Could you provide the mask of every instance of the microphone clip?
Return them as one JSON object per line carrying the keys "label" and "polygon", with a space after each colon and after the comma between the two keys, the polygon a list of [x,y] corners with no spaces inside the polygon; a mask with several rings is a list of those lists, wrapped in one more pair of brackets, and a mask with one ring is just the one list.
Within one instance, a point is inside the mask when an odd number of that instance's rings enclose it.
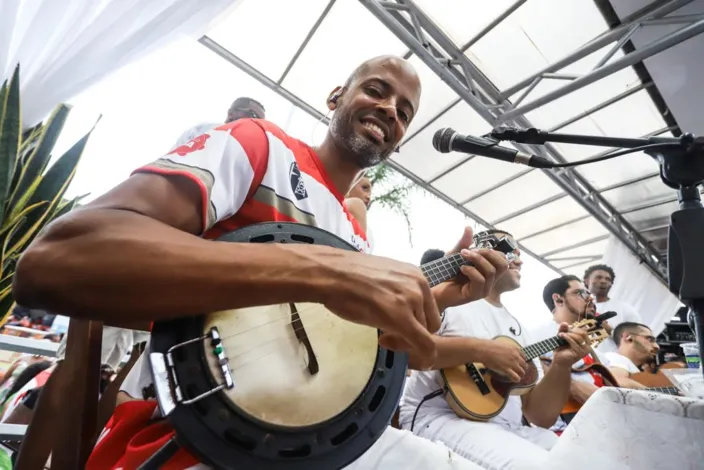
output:
{"label": "microphone clip", "polygon": [[544,145],[547,141],[548,133],[536,128],[521,128],[509,126],[501,126],[492,130],[488,135],[488,136],[499,141],[510,141],[518,143],[537,145]]}

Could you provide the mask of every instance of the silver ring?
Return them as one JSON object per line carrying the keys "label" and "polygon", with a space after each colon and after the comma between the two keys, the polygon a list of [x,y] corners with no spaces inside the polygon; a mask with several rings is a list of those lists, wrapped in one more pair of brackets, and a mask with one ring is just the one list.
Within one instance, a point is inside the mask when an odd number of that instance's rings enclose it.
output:
{"label": "silver ring", "polygon": [[586,345],[586,342],[583,342],[579,344],[583,345],[582,346]]}

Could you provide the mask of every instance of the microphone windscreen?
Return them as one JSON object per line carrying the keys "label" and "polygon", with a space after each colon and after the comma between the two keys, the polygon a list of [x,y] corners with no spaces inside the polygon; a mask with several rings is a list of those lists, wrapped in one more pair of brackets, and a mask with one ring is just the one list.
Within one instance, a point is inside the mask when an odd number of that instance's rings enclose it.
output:
{"label": "microphone windscreen", "polygon": [[448,153],[452,151],[450,147],[453,135],[456,134],[454,130],[450,128],[444,128],[439,130],[434,134],[433,139],[433,147],[439,152],[444,153]]}

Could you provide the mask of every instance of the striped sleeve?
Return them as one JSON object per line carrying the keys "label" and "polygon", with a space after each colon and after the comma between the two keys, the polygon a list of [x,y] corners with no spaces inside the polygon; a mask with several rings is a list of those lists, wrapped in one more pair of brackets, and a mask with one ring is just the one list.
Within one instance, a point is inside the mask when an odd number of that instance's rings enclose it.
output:
{"label": "striped sleeve", "polygon": [[133,173],[155,173],[169,177],[175,176],[188,178],[200,188],[203,219],[203,233],[218,222],[226,219],[237,213],[247,197],[255,190],[255,182],[261,181],[266,171],[269,151],[269,143],[263,128],[254,121],[248,119],[238,121],[218,127],[194,138],[188,142],[174,149],[163,157],[137,170]]}

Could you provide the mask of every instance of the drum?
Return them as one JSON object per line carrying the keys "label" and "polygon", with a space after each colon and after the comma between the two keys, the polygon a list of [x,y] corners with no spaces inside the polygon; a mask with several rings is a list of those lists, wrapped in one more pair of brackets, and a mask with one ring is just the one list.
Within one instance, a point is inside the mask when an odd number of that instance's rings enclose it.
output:
{"label": "drum", "polygon": [[[174,427],[178,443],[207,464],[217,469],[283,469],[290,470],[339,469],[354,461],[376,441],[391,421],[402,393],[407,367],[407,355],[386,350],[378,345],[379,332],[375,329],[345,321],[318,304],[291,303],[209,313],[201,316],[154,323],[149,359],[160,409]],[[292,223],[266,223],[247,227],[224,235],[219,241],[238,243],[303,243],[324,245],[346,250],[356,250],[352,245],[321,229]]]}

